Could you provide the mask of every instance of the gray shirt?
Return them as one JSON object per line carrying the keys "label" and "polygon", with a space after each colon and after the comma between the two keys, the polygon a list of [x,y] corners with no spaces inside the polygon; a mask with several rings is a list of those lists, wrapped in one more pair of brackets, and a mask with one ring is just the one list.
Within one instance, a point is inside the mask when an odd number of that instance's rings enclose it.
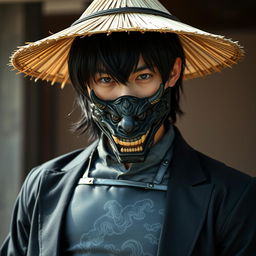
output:
{"label": "gray shirt", "polygon": [[[123,164],[118,163],[114,155],[106,146],[105,137],[102,137],[96,150],[93,155],[91,163],[82,180],[91,179],[95,180],[95,184],[79,182],[75,190],[67,211],[64,235],[65,239],[64,255],[78,256],[87,255],[97,256],[104,255],[115,256],[113,255],[128,256],[134,255],[141,256],[153,256],[157,253],[160,235],[162,228],[165,211],[167,174],[166,171],[170,161],[172,152],[172,144],[174,137],[173,127],[170,127],[160,141],[152,147],[144,163],[135,163],[127,170]],[[108,181],[110,184],[103,184],[97,183],[101,180]],[[155,184],[152,188],[142,186],[153,183]],[[135,186],[139,184],[143,187]],[[127,187],[125,183],[129,184]],[[116,185],[121,182],[122,184]]]}

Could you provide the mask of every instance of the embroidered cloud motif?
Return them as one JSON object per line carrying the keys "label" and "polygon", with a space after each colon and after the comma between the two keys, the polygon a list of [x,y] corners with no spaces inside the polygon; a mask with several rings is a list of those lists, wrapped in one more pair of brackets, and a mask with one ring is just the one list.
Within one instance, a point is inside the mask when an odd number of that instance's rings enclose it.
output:
{"label": "embroidered cloud motif", "polygon": [[[159,240],[158,238],[161,230],[161,224],[159,223],[147,224],[147,216],[152,216],[152,214],[160,214],[154,212],[156,209],[154,203],[151,199],[146,198],[146,199],[139,200],[134,203],[123,206],[116,200],[110,200],[105,203],[103,207],[105,214],[102,215],[95,220],[92,228],[81,236],[80,243],[72,248],[78,251],[100,253],[100,251],[105,249],[104,254],[115,255],[126,252],[124,255],[141,256],[153,256],[153,254],[144,252],[143,244],[147,243],[153,245],[157,245]],[[144,230],[141,239],[146,239],[143,243],[134,239],[130,232],[126,230],[130,228],[136,228],[138,224]],[[152,235],[148,232],[154,233]]]}
{"label": "embroidered cloud motif", "polygon": [[134,220],[142,220],[146,217],[145,213],[149,213],[153,211],[154,204],[152,200],[148,199],[144,199],[136,202],[132,205],[130,204],[124,207],[115,200],[111,200],[105,203],[104,210],[108,212],[96,220],[94,224],[94,228],[87,233],[82,236],[81,241],[83,243],[87,243],[86,241],[90,240],[90,242],[95,246],[101,244],[104,240],[105,236],[119,235],[124,233],[133,223]]}

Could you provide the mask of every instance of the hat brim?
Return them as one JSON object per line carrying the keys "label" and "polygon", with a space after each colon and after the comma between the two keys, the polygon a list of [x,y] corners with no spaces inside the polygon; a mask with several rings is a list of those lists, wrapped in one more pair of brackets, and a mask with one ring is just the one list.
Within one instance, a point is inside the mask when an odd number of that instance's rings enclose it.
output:
{"label": "hat brim", "polygon": [[74,26],[70,27],[48,37],[21,47],[11,56],[11,64],[19,71],[36,79],[40,79],[49,81],[53,84],[58,81],[62,87],[69,82],[68,67],[67,62],[71,45],[75,37],[79,36],[83,37],[105,32],[108,35],[114,32],[131,32],[133,31],[146,32],[174,33],[178,34],[184,50],[186,59],[186,66],[184,74],[184,79],[189,79],[204,76],[219,71],[223,68],[230,67],[238,61],[244,54],[242,47],[236,42],[219,35],[212,34],[198,29],[178,21],[155,15],[126,13],[128,14],[117,14],[107,15],[86,20]]}

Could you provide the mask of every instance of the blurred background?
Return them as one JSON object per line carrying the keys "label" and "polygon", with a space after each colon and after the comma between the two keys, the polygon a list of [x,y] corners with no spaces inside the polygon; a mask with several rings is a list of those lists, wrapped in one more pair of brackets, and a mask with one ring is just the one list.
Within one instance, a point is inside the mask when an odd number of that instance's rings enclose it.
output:
{"label": "blurred background", "polygon": [[[82,0],[58,0],[24,1],[0,0],[1,33],[0,42],[0,138],[0,245],[8,232],[12,208],[16,197],[24,179],[31,168],[59,155],[63,154],[77,148],[85,147],[88,143],[87,136],[80,136],[70,132],[71,124],[79,119],[79,110],[74,107],[74,92],[69,84],[63,90],[57,85],[53,86],[41,81],[36,82],[15,73],[7,65],[11,54],[19,45],[40,39],[67,27],[80,16],[90,1]],[[182,105],[185,115],[179,119],[177,124],[188,143],[198,150],[233,167],[256,177],[256,156],[255,152],[256,136],[256,99],[255,71],[256,63],[256,35],[255,2],[251,0],[238,1],[230,0],[197,0],[193,1],[185,0],[174,1],[168,0],[160,0],[168,9],[182,21],[198,28],[237,40],[245,47],[246,55],[242,62],[230,69],[225,69],[221,72],[206,77],[184,82],[184,93],[182,97]]]}

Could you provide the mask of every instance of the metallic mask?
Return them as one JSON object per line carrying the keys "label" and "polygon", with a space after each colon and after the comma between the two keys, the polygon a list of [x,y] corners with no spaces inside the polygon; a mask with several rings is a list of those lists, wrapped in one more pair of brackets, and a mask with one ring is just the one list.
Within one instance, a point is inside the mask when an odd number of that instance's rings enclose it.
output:
{"label": "metallic mask", "polygon": [[162,83],[156,93],[150,97],[140,98],[132,96],[122,96],[114,100],[109,100],[107,101],[99,99],[92,90],[90,95],[92,103],[92,116],[98,126],[108,138],[114,153],[119,162],[126,163],[143,162],[149,150],[152,145],[155,134],[169,114],[170,110],[171,88],[164,89],[164,85]]}

